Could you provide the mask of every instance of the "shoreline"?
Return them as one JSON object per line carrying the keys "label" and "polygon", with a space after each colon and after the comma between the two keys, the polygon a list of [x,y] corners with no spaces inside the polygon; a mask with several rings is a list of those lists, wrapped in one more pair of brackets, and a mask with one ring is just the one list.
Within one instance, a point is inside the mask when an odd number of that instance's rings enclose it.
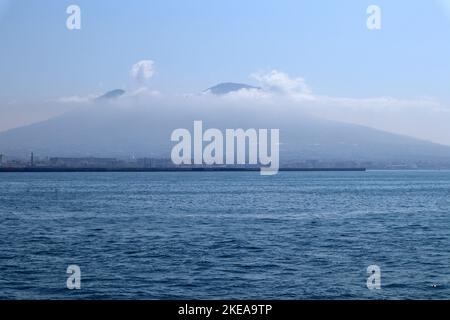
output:
{"label": "shoreline", "polygon": [[[0,168],[0,173],[26,173],[39,172],[43,173],[48,172],[253,172],[260,171],[260,168],[75,168],[41,167],[36,168],[30,167],[19,168],[4,167]],[[279,171],[306,172],[363,172],[367,171],[366,168],[280,168]]]}

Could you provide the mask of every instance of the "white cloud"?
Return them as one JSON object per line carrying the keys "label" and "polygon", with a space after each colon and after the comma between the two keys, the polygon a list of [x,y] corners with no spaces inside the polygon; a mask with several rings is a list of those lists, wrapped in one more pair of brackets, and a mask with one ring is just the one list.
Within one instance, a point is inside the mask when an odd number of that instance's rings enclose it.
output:
{"label": "white cloud", "polygon": [[450,110],[442,106],[439,102],[432,98],[403,99],[392,97],[380,97],[358,98],[315,95],[310,87],[302,77],[291,77],[286,73],[275,70],[265,73],[255,73],[250,76],[260,82],[262,89],[257,92],[235,92],[228,94],[236,97],[266,99],[271,99],[278,102],[282,98],[289,100],[293,103],[298,102],[299,106],[306,107],[310,109],[317,108],[333,108],[337,110],[344,109],[353,109],[356,111],[369,110],[376,110],[380,111],[398,109],[424,109],[431,111],[447,112]]}
{"label": "white cloud", "polygon": [[75,95],[73,96],[62,97],[55,100],[50,100],[50,102],[69,103],[86,103],[91,101],[97,97],[96,95],[79,96]]}
{"label": "white cloud", "polygon": [[137,89],[126,94],[126,96],[131,97],[150,96],[159,96],[160,94],[160,92],[156,90],[153,90],[149,88],[144,86]]}
{"label": "white cloud", "polygon": [[154,66],[154,61],[150,60],[141,60],[132,66],[130,73],[131,77],[139,83],[142,84],[144,83],[154,75],[154,71],[153,64]]}
{"label": "white cloud", "polygon": [[264,91],[259,89],[253,88],[248,89],[244,88],[237,91],[231,92],[227,94],[222,96],[223,98],[228,99],[233,99],[237,100],[242,99],[252,99],[267,100],[273,96],[270,92]]}
{"label": "white cloud", "polygon": [[[141,60],[132,66],[130,73],[133,80],[136,81],[138,86],[134,85],[130,86],[132,89],[125,95],[129,97],[146,96],[154,96],[159,95],[158,91],[148,88],[145,84],[147,80],[151,78],[154,74],[154,61],[150,60]],[[75,95],[71,96],[63,97],[50,101],[55,102],[67,104],[77,104],[88,103],[93,101],[97,98],[101,96],[101,94],[89,94],[91,95],[81,96]]]}
{"label": "white cloud", "polygon": [[448,111],[448,109],[444,108],[439,102],[434,99],[430,98],[404,99],[389,97],[357,98],[339,97],[317,96],[316,99],[320,104],[331,106],[338,109],[340,108],[351,109],[387,111],[397,109],[395,110],[402,109],[408,110],[417,109],[426,109],[429,111]]}
{"label": "white cloud", "polygon": [[256,73],[251,75],[251,77],[260,82],[263,88],[263,89],[277,93],[290,95],[290,96],[302,99],[312,99],[313,97],[312,91],[304,79],[300,77],[294,78],[290,77],[288,74],[275,70],[270,71],[272,72],[264,73]]}

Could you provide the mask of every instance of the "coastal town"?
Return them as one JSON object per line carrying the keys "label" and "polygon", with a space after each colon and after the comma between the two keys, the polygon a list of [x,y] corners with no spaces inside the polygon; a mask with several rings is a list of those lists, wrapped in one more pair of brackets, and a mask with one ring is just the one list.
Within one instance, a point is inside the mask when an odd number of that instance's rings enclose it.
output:
{"label": "coastal town", "polygon": [[[9,171],[6,169],[14,169],[29,168],[38,170],[47,168],[52,169],[122,169],[126,170],[141,169],[158,169],[183,168],[239,168],[252,169],[258,167],[254,165],[175,165],[170,158],[154,158],[150,157],[138,158],[130,156],[129,158],[101,157],[88,156],[82,157],[55,157],[43,155],[37,155],[31,152],[28,158],[24,157],[9,157],[4,154],[0,154],[0,171]],[[450,170],[450,160],[434,161],[356,161],[334,160],[300,159],[296,161],[282,162],[280,168],[285,169],[349,169],[388,170]]]}

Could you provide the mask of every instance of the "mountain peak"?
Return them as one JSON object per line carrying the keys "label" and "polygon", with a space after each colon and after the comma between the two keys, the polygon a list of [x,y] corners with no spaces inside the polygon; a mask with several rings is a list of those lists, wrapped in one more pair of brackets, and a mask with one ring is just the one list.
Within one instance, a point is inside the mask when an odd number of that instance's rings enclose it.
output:
{"label": "mountain peak", "polygon": [[205,90],[204,92],[209,93],[211,93],[215,95],[222,95],[238,91],[244,89],[253,89],[260,90],[260,88],[258,87],[253,86],[245,84],[228,82],[226,83],[221,83]]}
{"label": "mountain peak", "polygon": [[96,98],[97,101],[105,100],[109,100],[118,98],[126,93],[125,92],[125,91],[121,89],[116,89],[111,91],[110,91]]}

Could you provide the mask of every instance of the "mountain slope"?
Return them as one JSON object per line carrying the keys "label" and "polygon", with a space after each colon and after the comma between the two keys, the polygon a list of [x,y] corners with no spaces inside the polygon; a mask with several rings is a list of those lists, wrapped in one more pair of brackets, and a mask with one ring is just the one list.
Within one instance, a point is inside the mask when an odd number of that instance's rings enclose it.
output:
{"label": "mountain slope", "polygon": [[40,155],[53,156],[109,156],[122,157],[136,156],[169,157],[172,148],[175,143],[170,141],[171,132],[178,128],[187,128],[192,132],[193,120],[203,120],[205,130],[209,128],[218,128],[224,131],[227,128],[280,128],[280,158],[282,162],[295,159],[352,160],[388,161],[397,160],[407,160],[422,161],[450,159],[450,147],[352,124],[329,121],[298,113],[286,115],[279,111],[257,113],[251,110],[247,112],[231,108],[225,112],[214,110],[207,112],[203,109],[180,108],[179,106],[160,106],[130,107],[97,104],[42,122],[0,133],[0,153],[15,156],[27,156],[31,150]]}

